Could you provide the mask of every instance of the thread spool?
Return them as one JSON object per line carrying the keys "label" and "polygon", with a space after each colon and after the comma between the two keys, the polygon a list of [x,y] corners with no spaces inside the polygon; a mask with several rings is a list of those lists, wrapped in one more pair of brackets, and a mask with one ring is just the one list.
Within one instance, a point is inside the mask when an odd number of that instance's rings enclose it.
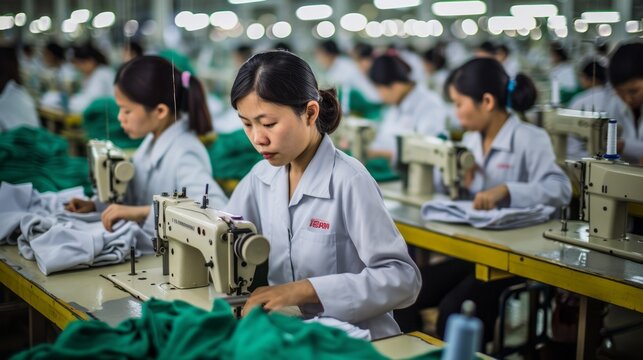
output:
{"label": "thread spool", "polygon": [[476,352],[480,347],[482,335],[482,322],[477,318],[473,316],[475,311],[475,305],[472,301],[468,300],[462,304],[462,314],[454,314],[449,317],[447,321],[446,332],[446,343],[442,358],[442,360],[453,360],[474,359]]}
{"label": "thread spool", "polygon": [[558,107],[560,104],[560,87],[558,81],[554,78],[551,83],[551,105],[554,107]]}
{"label": "thread spool", "polygon": [[617,121],[614,119],[609,119],[608,124],[607,147],[605,154],[603,156],[604,159],[615,160],[619,159],[620,157],[617,152]]}

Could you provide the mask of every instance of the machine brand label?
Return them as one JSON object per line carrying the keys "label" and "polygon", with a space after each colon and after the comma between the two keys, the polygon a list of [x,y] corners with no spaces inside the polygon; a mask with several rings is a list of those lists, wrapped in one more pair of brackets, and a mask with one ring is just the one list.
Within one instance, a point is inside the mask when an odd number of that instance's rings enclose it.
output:
{"label": "machine brand label", "polygon": [[194,226],[181,221],[177,219],[172,219],[173,223],[180,225],[193,231],[195,230]]}
{"label": "machine brand label", "polygon": [[330,225],[327,221],[315,218],[311,218],[311,220],[309,226],[310,228],[327,230],[330,229]]}

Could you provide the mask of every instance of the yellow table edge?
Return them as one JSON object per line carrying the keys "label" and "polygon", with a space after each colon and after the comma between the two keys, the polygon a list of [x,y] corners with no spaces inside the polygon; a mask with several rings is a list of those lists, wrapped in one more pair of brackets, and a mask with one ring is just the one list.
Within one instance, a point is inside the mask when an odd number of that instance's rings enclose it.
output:
{"label": "yellow table edge", "polygon": [[624,283],[597,275],[583,272],[575,269],[522,255],[510,254],[509,259],[509,272],[513,274],[541,282],[586,296],[640,312],[643,312],[643,289],[630,284]]}
{"label": "yellow table edge", "polygon": [[86,320],[90,318],[88,314],[72,307],[71,305],[57,298],[46,292],[36,284],[25,278],[4,261],[0,260],[0,282],[44,316],[60,328],[63,329],[71,322],[75,320]]}
{"label": "yellow table edge", "polygon": [[492,267],[501,270],[509,270],[509,252],[499,247],[493,247],[478,241],[474,241],[468,238],[464,239],[457,238],[447,235],[440,234],[427,229],[396,222],[396,224],[406,243],[417,247],[438,252],[450,256],[463,259],[472,262]]}

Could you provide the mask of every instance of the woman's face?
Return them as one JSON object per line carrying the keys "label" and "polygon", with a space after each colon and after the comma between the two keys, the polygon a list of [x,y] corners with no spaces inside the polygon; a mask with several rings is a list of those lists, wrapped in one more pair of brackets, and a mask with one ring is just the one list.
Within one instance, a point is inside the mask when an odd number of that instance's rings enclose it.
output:
{"label": "woman's face", "polygon": [[402,99],[402,97],[405,92],[405,87],[403,83],[395,82],[390,85],[386,86],[387,85],[376,85],[376,88],[380,97],[385,104],[390,105],[396,105],[400,103]]}
{"label": "woman's face", "polygon": [[643,104],[643,79],[633,79],[615,87],[615,89],[619,97],[632,109],[640,109]]}
{"label": "woman's face", "polygon": [[115,99],[119,108],[118,119],[123,129],[128,136],[133,139],[139,139],[145,137],[148,133],[153,132],[158,128],[160,122],[157,118],[155,110],[149,111],[141,104],[132,101],[120,90],[118,86],[114,86]]}
{"label": "woman's face", "polygon": [[478,104],[470,97],[460,93],[452,84],[449,88],[449,95],[455,107],[456,116],[457,116],[463,128],[468,131],[479,131],[485,128],[489,122],[488,112],[483,107]]}
{"label": "woman's face", "polygon": [[315,101],[310,101],[306,111],[300,115],[296,114],[291,107],[266,101],[259,97],[255,91],[237,101],[238,114],[243,124],[245,133],[257,151],[273,166],[285,166],[300,156],[309,145],[318,138],[318,131],[315,124],[319,113],[319,104]]}

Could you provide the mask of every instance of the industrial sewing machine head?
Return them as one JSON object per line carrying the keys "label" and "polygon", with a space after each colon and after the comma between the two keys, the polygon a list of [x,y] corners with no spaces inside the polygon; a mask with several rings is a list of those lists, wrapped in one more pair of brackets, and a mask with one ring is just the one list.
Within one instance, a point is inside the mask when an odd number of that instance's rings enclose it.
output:
{"label": "industrial sewing machine head", "polygon": [[556,108],[548,108],[542,111],[542,124],[544,129],[549,133],[558,164],[563,164],[567,158],[567,150],[568,136],[573,135],[586,142],[586,151],[589,156],[593,156],[603,151],[606,146],[608,123],[608,119],[605,113]]}
{"label": "industrial sewing machine head", "polygon": [[338,147],[350,149],[352,156],[364,164],[367,159],[367,154],[369,146],[376,136],[376,127],[374,122],[369,120],[355,117],[348,117],[342,121],[338,130],[333,135],[333,141]]}
{"label": "industrial sewing machine head", "polygon": [[118,203],[122,202],[124,196],[129,182],[134,176],[134,166],[124,152],[110,141],[98,140],[90,140],[87,145],[87,154],[89,163],[90,177],[93,185],[96,190],[99,201],[107,203]]}
{"label": "industrial sewing machine head", "polygon": [[248,287],[252,284],[256,267],[267,260],[270,249],[268,239],[256,233],[255,225],[238,217],[207,207],[207,185],[206,193],[201,204],[185,196],[185,187],[181,193],[154,195],[154,208],[156,232],[155,248],[157,255],[163,255],[163,274],[168,275],[170,284],[180,289],[208,286],[210,277],[216,292],[231,295],[242,295],[248,293]]}
{"label": "industrial sewing machine head", "polygon": [[600,251],[615,255],[639,262],[643,262],[643,236],[627,233],[628,205],[634,203],[643,204],[643,167],[638,166],[619,161],[619,157],[616,153],[616,120],[609,120],[607,152],[601,157],[587,158],[577,161],[569,161],[575,178],[579,180],[582,193],[580,200],[580,221],[567,223],[565,220],[560,230],[551,229],[545,232],[545,237],[591,248]]}
{"label": "industrial sewing machine head", "polygon": [[448,189],[450,198],[455,200],[459,197],[463,179],[466,172],[476,164],[473,154],[465,148],[452,142],[433,137],[413,135],[402,136],[401,143],[400,162],[407,167],[407,177],[406,192],[410,195],[419,197],[417,198],[432,196],[434,192],[434,166],[441,171],[444,184]]}

